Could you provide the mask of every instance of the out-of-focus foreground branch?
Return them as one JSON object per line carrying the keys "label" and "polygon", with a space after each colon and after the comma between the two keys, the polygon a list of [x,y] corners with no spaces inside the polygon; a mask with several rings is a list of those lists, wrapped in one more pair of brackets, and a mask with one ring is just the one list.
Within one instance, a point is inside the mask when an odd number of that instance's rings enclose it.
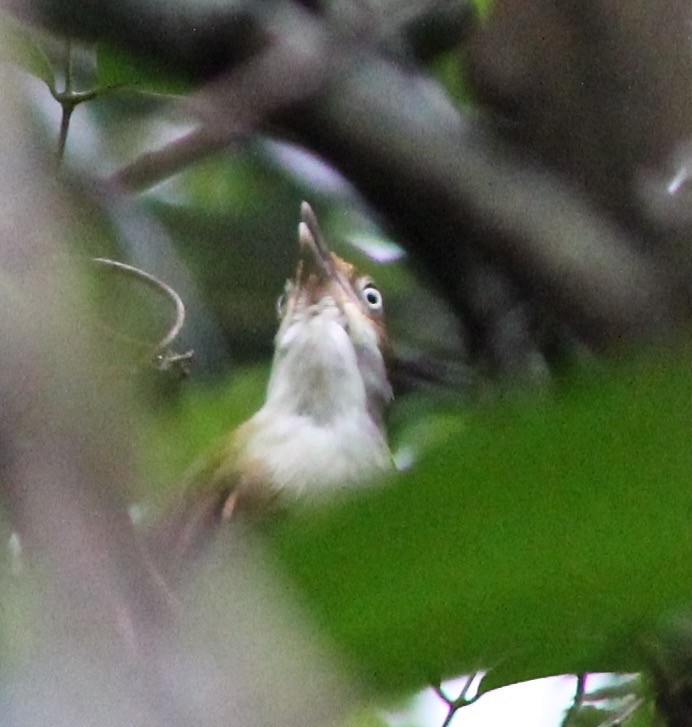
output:
{"label": "out-of-focus foreground branch", "polygon": [[[36,594],[24,601],[21,622],[31,633],[23,638],[4,621],[3,666],[7,666],[2,722],[22,726],[41,724],[62,725],[287,725],[324,724],[343,710],[345,691],[319,646],[303,635],[298,618],[273,609],[278,600],[254,550],[246,547],[240,533],[234,538],[231,582],[202,576],[188,602],[173,597],[160,579],[132,523],[128,509],[130,486],[138,476],[132,464],[138,417],[121,353],[95,327],[85,279],[94,266],[81,269],[67,253],[69,234],[90,229],[64,185],[52,178],[50,164],[34,153],[26,137],[27,122],[7,71],[0,73],[2,137],[0,141],[0,195],[4,201],[0,243],[0,404],[3,414],[0,429],[0,494],[10,527],[18,534],[24,566],[19,574],[3,573],[3,599],[27,581]],[[229,617],[234,624],[232,638],[223,625]]]}
{"label": "out-of-focus foreground branch", "polygon": [[[65,222],[74,212],[71,201],[48,176],[48,170],[29,153],[24,136],[26,124],[9,80],[2,76],[3,89],[0,191],[6,203],[0,237],[0,261],[2,268],[0,399],[3,413],[0,441],[2,452],[2,497],[23,548],[22,556],[42,573],[40,614],[32,614],[47,629],[39,653],[28,668],[38,680],[75,688],[90,672],[95,693],[90,708],[99,700],[126,705],[126,714],[151,706],[152,725],[165,723],[156,716],[153,683],[125,703],[122,697],[138,682],[129,680],[138,672],[151,648],[152,635],[167,622],[174,606],[132,528],[126,505],[126,489],[133,475],[129,467],[131,442],[123,435],[127,411],[114,378],[117,366],[107,375],[105,367],[112,352],[93,336],[79,273],[64,260]],[[49,690],[36,689],[34,702],[24,693],[16,718],[30,722],[34,709],[59,710],[59,705],[47,705]],[[84,694],[61,706],[79,722]],[[21,694],[33,677],[27,674],[27,684],[20,679],[17,688]],[[58,654],[64,667],[56,670]]]}

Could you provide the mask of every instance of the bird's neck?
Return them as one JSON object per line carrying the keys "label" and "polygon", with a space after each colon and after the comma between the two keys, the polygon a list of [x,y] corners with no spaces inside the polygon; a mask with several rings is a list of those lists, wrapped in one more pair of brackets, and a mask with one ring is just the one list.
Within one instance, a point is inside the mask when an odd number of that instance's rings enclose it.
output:
{"label": "bird's neck", "polygon": [[383,428],[383,409],[392,396],[381,355],[378,350],[368,352],[359,350],[353,346],[341,325],[315,319],[299,327],[285,346],[277,345],[264,408],[278,415],[295,415],[311,419],[316,426],[328,426],[344,418],[370,417],[379,429]]}
{"label": "bird's neck", "polygon": [[251,432],[248,442],[249,456],[263,459],[276,487],[301,490],[316,487],[345,486],[367,480],[391,468],[391,454],[387,444],[381,417],[381,403],[371,398],[359,366],[358,355],[351,345],[344,345],[344,331],[340,326],[328,327],[320,326],[318,338],[314,338],[310,330],[297,332],[303,338],[284,348],[277,346],[265,404],[250,421]]}

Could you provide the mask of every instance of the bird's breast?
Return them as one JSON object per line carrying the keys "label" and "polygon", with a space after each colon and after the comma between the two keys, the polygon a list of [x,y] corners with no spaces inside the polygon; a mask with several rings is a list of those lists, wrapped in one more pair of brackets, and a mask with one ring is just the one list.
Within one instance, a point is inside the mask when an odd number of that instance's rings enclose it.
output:
{"label": "bird's breast", "polygon": [[269,487],[297,494],[346,487],[363,483],[393,469],[391,453],[381,431],[366,413],[336,418],[327,425],[321,425],[310,417],[293,414],[281,416],[261,409],[249,423],[250,428],[245,455],[247,463],[260,463],[270,480]]}

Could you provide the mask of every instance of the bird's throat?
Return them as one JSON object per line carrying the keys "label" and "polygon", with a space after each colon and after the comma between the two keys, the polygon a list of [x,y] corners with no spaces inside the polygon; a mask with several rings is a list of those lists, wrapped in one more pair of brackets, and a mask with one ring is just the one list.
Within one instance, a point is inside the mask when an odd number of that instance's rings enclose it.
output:
{"label": "bird's throat", "polygon": [[335,486],[367,480],[391,468],[391,457],[380,419],[373,416],[357,354],[345,329],[333,318],[316,316],[308,321],[300,321],[295,329],[287,329],[284,340],[278,340],[265,404],[249,423],[251,428],[249,452],[261,454],[269,468],[275,487],[302,490],[316,485]]}
{"label": "bird's throat", "polygon": [[299,321],[294,327],[287,330],[283,341],[278,341],[268,389],[266,406],[279,413],[308,417],[318,424],[326,426],[332,421],[347,416],[353,416],[368,409],[367,392],[354,348],[344,327],[335,319],[322,315]]}

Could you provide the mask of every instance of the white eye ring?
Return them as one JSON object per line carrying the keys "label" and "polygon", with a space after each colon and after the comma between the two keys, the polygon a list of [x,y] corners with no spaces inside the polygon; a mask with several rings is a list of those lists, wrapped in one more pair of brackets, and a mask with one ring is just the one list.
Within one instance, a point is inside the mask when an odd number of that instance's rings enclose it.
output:
{"label": "white eye ring", "polygon": [[361,292],[362,299],[371,310],[376,311],[382,310],[383,304],[383,300],[382,295],[379,290],[372,285],[366,285]]}
{"label": "white eye ring", "polygon": [[277,298],[276,303],[276,313],[279,320],[282,319],[286,311],[287,296],[285,292]]}

